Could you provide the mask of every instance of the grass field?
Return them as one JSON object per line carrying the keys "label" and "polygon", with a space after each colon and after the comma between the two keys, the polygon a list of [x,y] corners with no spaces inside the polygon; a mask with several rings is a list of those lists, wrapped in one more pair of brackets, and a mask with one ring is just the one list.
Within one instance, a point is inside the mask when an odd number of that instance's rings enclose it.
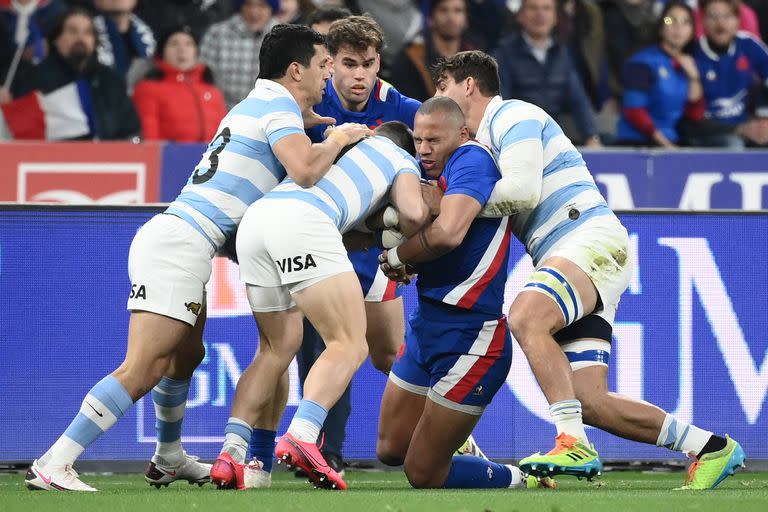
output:
{"label": "grass field", "polygon": [[559,478],[559,489],[526,491],[498,490],[458,491],[452,490],[415,490],[410,488],[401,472],[348,472],[346,479],[351,489],[345,492],[315,490],[306,481],[297,479],[287,472],[277,472],[274,477],[272,489],[255,491],[219,491],[209,485],[201,487],[177,483],[159,490],[146,486],[141,475],[129,474],[109,475],[85,475],[83,480],[101,490],[97,494],[30,492],[23,485],[23,474],[0,474],[0,511],[46,512],[51,511],[101,512],[246,511],[381,511],[385,512],[428,511],[444,512],[455,511],[617,512],[640,511],[646,512],[707,511],[719,512],[768,511],[768,473],[740,473],[724,482],[715,491],[683,492],[671,490],[680,485],[683,475],[679,473],[614,472],[605,474],[597,484],[570,478]]}

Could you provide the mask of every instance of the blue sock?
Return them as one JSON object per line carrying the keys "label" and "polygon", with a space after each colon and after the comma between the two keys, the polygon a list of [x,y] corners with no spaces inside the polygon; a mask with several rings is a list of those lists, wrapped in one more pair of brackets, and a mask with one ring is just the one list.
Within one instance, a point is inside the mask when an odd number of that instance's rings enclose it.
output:
{"label": "blue sock", "polygon": [[259,460],[263,463],[263,469],[268,472],[271,472],[273,465],[273,459],[274,455],[276,431],[254,428],[250,440],[250,444],[251,456]]}
{"label": "blue sock", "polygon": [[156,455],[165,459],[172,465],[181,462],[183,458],[183,452],[181,444],[181,433],[182,423],[185,412],[187,398],[191,380],[176,380],[164,376],[151,392],[155,410],[157,439]]}
{"label": "blue sock", "polygon": [[317,403],[306,399],[302,399],[299,404],[287,431],[300,441],[307,442],[316,442],[323,424],[327,416],[327,410]]}
{"label": "blue sock", "polygon": [[450,471],[443,486],[445,488],[469,489],[474,488],[508,488],[512,482],[512,473],[510,468],[504,465],[498,464],[479,457],[467,455],[462,455],[453,457]]}
{"label": "blue sock", "polygon": [[41,458],[39,463],[43,466],[50,462],[59,465],[73,464],[77,457],[102,434],[115,424],[133,404],[133,400],[122,384],[112,375],[108,375],[96,384],[87,394],[77,415],[56,443]]}

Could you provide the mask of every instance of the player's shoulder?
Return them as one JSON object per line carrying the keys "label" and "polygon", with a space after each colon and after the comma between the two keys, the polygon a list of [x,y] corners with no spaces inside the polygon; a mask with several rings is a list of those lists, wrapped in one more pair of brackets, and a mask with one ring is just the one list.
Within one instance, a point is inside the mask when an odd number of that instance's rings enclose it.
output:
{"label": "player's shoulder", "polygon": [[241,101],[230,110],[229,115],[240,115],[252,117],[259,117],[270,114],[285,112],[301,115],[300,107],[288,90],[278,83],[268,80],[259,79],[246,98]]}
{"label": "player's shoulder", "polygon": [[491,118],[490,123],[492,127],[510,127],[520,122],[531,120],[539,121],[542,125],[548,120],[549,116],[543,109],[536,105],[522,100],[514,99],[498,101],[491,113]]}
{"label": "player's shoulder", "polygon": [[456,167],[460,167],[465,168],[469,167],[479,169],[485,168],[496,170],[496,162],[491,152],[486,146],[475,140],[469,140],[456,149],[449,160],[447,167],[451,168]]}
{"label": "player's shoulder", "polygon": [[408,100],[416,101],[402,94],[391,84],[385,80],[378,78],[372,94],[372,99],[376,102],[391,105],[398,105],[402,102]]}

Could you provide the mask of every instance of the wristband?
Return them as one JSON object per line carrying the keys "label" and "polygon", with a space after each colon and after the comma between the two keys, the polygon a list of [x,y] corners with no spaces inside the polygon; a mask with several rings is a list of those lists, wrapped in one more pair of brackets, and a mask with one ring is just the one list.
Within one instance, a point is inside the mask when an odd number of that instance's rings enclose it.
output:
{"label": "wristband", "polygon": [[328,136],[326,140],[330,140],[338,144],[342,148],[346,147],[351,141],[350,137],[344,133],[337,130],[333,130]]}
{"label": "wristband", "polygon": [[397,252],[397,246],[388,251],[387,256],[387,262],[392,269],[399,269],[403,267],[403,264],[399,258]]}
{"label": "wristband", "polygon": [[383,222],[385,227],[388,228],[396,227],[399,222],[399,215],[396,209],[391,206],[387,206],[383,213]]}

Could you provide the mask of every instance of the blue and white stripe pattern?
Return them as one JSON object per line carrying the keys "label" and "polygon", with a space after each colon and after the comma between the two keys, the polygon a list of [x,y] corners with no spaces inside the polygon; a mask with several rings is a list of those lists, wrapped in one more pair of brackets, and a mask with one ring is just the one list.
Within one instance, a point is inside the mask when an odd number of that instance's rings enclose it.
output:
{"label": "blue and white stripe pattern", "polygon": [[579,340],[560,345],[570,364],[573,371],[592,366],[601,365],[608,366],[610,359],[611,344],[605,341],[595,340]]}
{"label": "blue and white stripe pattern", "polygon": [[272,152],[272,146],[285,136],[304,132],[300,108],[287,89],[274,81],[259,79],[248,97],[235,106],[220,123],[217,136],[212,140],[190,179],[166,212],[180,217],[188,222],[199,231],[218,249],[233,235],[247,207],[273,188],[286,176],[286,171]]}
{"label": "blue and white stripe pattern", "polygon": [[118,419],[122,417],[133,404],[131,397],[119,381],[109,374],[95,385],[86,396],[77,415],[62,436],[68,438],[81,447],[86,448],[92,443],[104,432],[113,426]]}
{"label": "blue and white stripe pattern", "polygon": [[[490,147],[497,160],[502,161],[506,151],[513,151],[517,143],[525,141],[540,141],[543,154],[543,181],[538,205],[532,210],[522,212],[515,216],[513,232],[525,245],[536,266],[553,246],[566,235],[594,217],[613,215],[598,189],[581,155],[554,120],[540,108],[527,102],[516,100],[503,100],[497,95],[488,105],[478,130],[477,139]],[[578,211],[578,217],[574,219],[572,211]]]}
{"label": "blue and white stripe pattern", "polygon": [[396,177],[401,173],[410,173],[420,176],[415,159],[388,139],[380,136],[361,141],[343,155],[331,168],[325,176],[311,188],[302,188],[288,177],[265,197],[271,199],[298,199],[313,205],[330,217],[342,234],[348,231],[356,224],[382,205]]}
{"label": "blue and white stripe pattern", "polygon": [[155,407],[156,423],[156,430],[159,443],[168,443],[178,441],[181,437],[182,422],[185,412],[187,398],[191,380],[177,380],[164,376],[161,380],[152,390],[152,399]]}

